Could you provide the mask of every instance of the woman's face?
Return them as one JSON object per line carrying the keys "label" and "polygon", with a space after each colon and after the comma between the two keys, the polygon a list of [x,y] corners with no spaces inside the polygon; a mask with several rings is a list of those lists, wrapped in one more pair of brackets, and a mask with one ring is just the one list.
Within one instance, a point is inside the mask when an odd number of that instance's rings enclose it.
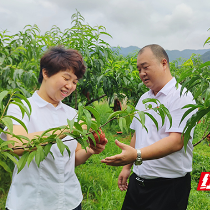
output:
{"label": "woman's face", "polygon": [[48,102],[54,104],[52,105],[57,106],[59,102],[63,100],[63,99],[71,94],[76,88],[76,87],[78,80],[77,76],[74,73],[73,69],[68,69],[64,71],[60,71],[52,76],[48,77],[44,69],[43,72],[43,78],[45,85],[44,84],[45,89],[44,97],[44,99],[42,95],[41,97]]}

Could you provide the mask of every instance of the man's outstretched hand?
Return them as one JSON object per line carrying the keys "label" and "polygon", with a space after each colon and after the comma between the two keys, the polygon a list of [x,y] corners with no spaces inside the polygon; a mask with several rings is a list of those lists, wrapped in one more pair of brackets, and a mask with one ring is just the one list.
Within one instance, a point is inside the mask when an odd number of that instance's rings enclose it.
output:
{"label": "man's outstretched hand", "polygon": [[126,165],[132,163],[136,160],[137,156],[137,152],[136,149],[128,145],[122,143],[117,140],[115,140],[115,144],[120,148],[122,149],[122,153],[109,157],[104,158],[106,159],[101,160],[102,163],[106,163],[107,165],[116,166],[121,166]]}

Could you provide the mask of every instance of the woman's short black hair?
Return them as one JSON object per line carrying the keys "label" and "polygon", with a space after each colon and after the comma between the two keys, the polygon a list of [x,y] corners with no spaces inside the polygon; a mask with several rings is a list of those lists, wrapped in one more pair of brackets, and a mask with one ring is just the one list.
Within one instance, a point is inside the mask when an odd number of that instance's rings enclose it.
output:
{"label": "woman's short black hair", "polygon": [[80,53],[76,50],[70,49],[66,49],[62,46],[56,46],[58,47],[53,47],[48,50],[43,56],[40,61],[40,71],[38,81],[41,84],[43,79],[42,70],[45,69],[48,77],[52,76],[60,71],[64,71],[68,69],[73,68],[74,72],[78,79],[82,78],[85,72],[86,68],[84,64],[83,59]]}

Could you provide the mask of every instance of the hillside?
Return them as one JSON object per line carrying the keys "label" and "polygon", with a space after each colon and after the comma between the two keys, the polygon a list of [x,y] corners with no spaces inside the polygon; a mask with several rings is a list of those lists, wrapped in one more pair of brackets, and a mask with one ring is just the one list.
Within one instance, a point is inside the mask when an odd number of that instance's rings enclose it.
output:
{"label": "hillside", "polygon": [[210,51],[208,51],[204,53],[201,57],[201,58],[203,61],[204,62],[210,61]]}
{"label": "hillside", "polygon": [[[210,61],[210,49],[200,49],[198,50],[186,49],[181,51],[177,50],[166,50],[167,54],[168,52],[169,60],[171,61],[176,60],[178,58],[182,58],[189,59],[193,53],[201,55],[201,57],[204,62],[209,61]],[[124,48],[125,47],[121,47],[119,50],[119,53],[124,56],[127,56],[128,54],[137,52],[141,49],[139,47],[135,46],[131,46]],[[114,49],[114,48],[115,47],[111,48]]]}

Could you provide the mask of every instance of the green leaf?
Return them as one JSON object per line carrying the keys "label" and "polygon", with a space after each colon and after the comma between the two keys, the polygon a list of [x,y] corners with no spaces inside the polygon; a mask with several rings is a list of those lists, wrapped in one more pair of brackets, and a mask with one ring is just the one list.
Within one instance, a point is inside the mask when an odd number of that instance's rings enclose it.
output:
{"label": "green leaf", "polygon": [[21,94],[15,93],[15,96],[17,96],[21,98],[21,99],[25,101],[28,106],[30,113],[29,111],[30,115],[32,110],[30,102],[28,100],[25,96]]}
{"label": "green leaf", "polygon": [[34,157],[36,153],[36,151],[34,151],[30,153],[27,159],[28,166],[28,168],[30,164]]}
{"label": "green leaf", "polygon": [[203,106],[202,105],[194,104],[188,104],[183,107],[182,108],[182,109],[187,108],[196,108],[194,109],[198,108],[202,108]]}
{"label": "green leaf", "polygon": [[5,59],[5,56],[1,57],[0,58],[0,65],[2,65]]}
{"label": "green leaf", "polygon": [[125,117],[126,123],[126,127],[129,127],[132,121],[131,116],[127,116]]}
{"label": "green leaf", "polygon": [[131,105],[127,105],[127,106],[126,110],[128,114],[132,112],[134,109]]}
{"label": "green leaf", "polygon": [[28,152],[24,152],[20,159],[19,160],[17,165],[18,169],[18,173],[23,169],[27,161],[27,159],[29,155],[29,153]]}
{"label": "green leaf", "polygon": [[126,114],[126,111],[117,111],[112,113],[111,113],[108,118],[107,121],[108,121],[118,115],[122,114]]}
{"label": "green leaf", "polygon": [[1,148],[5,146],[9,146],[7,145],[12,144],[14,147],[14,143],[17,141],[11,140],[7,140],[9,141],[4,141],[0,146]]}
{"label": "green leaf", "polygon": [[92,119],[91,116],[90,112],[87,110],[85,109],[83,110],[86,117],[87,131],[89,131],[89,128],[90,130],[92,120],[90,119]]}
{"label": "green leaf", "polygon": [[53,154],[50,150],[49,154],[50,153],[53,159],[55,159]]}
{"label": "green leaf", "polygon": [[0,107],[2,107],[2,101],[4,97],[8,95],[9,92],[5,90],[1,92],[0,95]]}
{"label": "green leaf", "polygon": [[6,171],[10,173],[11,174],[12,173],[11,170],[6,163],[1,160],[0,159],[0,164],[4,169]]}
{"label": "green leaf", "polygon": [[98,87],[101,80],[104,75],[103,73],[102,75],[100,75],[97,79],[98,83],[97,85]]}
{"label": "green leaf", "polygon": [[200,81],[197,81],[201,78],[197,75],[196,76],[191,78],[188,82],[186,87],[187,87],[188,90],[195,86],[195,85],[200,83]]}
{"label": "green leaf", "polygon": [[51,133],[57,132],[55,131],[63,129],[67,126],[59,126],[61,127],[52,128],[48,129],[42,133],[40,137],[42,138],[44,136],[48,136],[52,134],[49,132],[54,131]]}
{"label": "green leaf", "polygon": [[186,153],[186,151],[188,142],[190,138],[190,133],[192,129],[189,127],[188,128],[185,132],[184,135],[184,147]]}
{"label": "green leaf", "polygon": [[85,109],[86,109],[92,113],[93,114],[99,128],[100,124],[100,115],[97,110],[90,106],[86,106]]}
{"label": "green leaf", "polygon": [[91,124],[92,131],[93,130],[98,130],[99,126],[98,126],[96,121],[92,121]]}
{"label": "green leaf", "polygon": [[[202,68],[206,66],[210,66],[210,61],[208,61],[204,63],[199,66],[199,68]],[[209,38],[210,38],[210,37],[209,36]]]}
{"label": "green leaf", "polygon": [[23,143],[22,139],[27,140],[29,143],[30,141],[30,139],[25,136],[21,135],[15,135],[13,132],[12,134],[9,132],[5,132],[5,131],[3,132],[11,135],[19,140]]}
{"label": "green leaf", "polygon": [[[149,104],[148,107],[148,109],[152,109],[152,104]],[[145,106],[146,106],[146,105],[145,104]]]}
{"label": "green leaf", "polygon": [[13,123],[10,117],[8,116],[6,116],[2,118],[2,121],[12,134],[13,131]]}
{"label": "green leaf", "polygon": [[50,151],[51,148],[53,144],[52,143],[48,143],[45,147],[44,145],[44,151],[46,157]]}
{"label": "green leaf", "polygon": [[68,127],[69,125],[70,133],[73,129],[74,123],[75,123],[74,119],[71,120],[67,119]]}
{"label": "green leaf", "polygon": [[38,145],[36,145],[37,149],[36,153],[35,154],[35,161],[38,167],[39,167],[40,163],[44,158],[45,156],[44,157],[44,152],[42,146]]}
{"label": "green leaf", "polygon": [[209,87],[206,91],[205,96],[204,106],[207,107],[210,105],[210,89]]}
{"label": "green leaf", "polygon": [[[51,135],[49,137],[45,138],[38,138],[38,140],[40,143],[38,144],[44,144],[45,145],[47,143],[54,143],[55,142],[55,138],[58,136],[55,134]],[[35,141],[36,143],[36,140]]]}
{"label": "green leaf", "polygon": [[[192,69],[191,68],[189,69],[185,70],[187,71],[182,71],[182,72],[178,80],[177,81],[177,86],[178,84],[179,83],[185,79],[185,78],[189,77],[192,73]],[[182,85],[183,85],[183,84],[182,83]]]}
{"label": "green leaf", "polygon": [[61,154],[63,155],[64,149],[65,151],[65,146],[63,142],[58,138],[56,138],[56,142]]}
{"label": "green leaf", "polygon": [[167,116],[169,120],[170,124],[170,128],[169,126],[170,129],[172,125],[172,118],[170,113],[168,109],[162,104],[160,106],[161,108]]}
{"label": "green leaf", "polygon": [[[93,132],[88,135],[89,138],[91,138],[94,144],[94,146],[96,146],[96,141],[95,141],[95,137],[94,137]],[[97,133],[97,132],[96,133]],[[97,134],[98,135],[98,134]]]}
{"label": "green leaf", "polygon": [[68,146],[64,144],[65,147],[68,153],[70,159],[71,152]]}
{"label": "green leaf", "polygon": [[7,157],[11,160],[12,160],[17,166],[18,162],[14,157],[14,155],[13,157],[10,153],[6,152],[1,152],[1,154]]}
{"label": "green leaf", "polygon": [[188,77],[182,84],[180,91],[180,97],[183,93],[184,88],[186,88],[188,83],[190,79]]}
{"label": "green leaf", "polygon": [[[78,133],[80,135],[85,136],[86,134],[87,133],[82,131],[84,130],[78,130],[77,128],[73,128],[73,131]],[[72,134],[73,133],[69,134],[71,137]],[[67,133],[67,135],[68,135],[68,134]]]}
{"label": "green leaf", "polygon": [[208,43],[209,43],[210,37],[208,37],[204,43],[204,45],[203,46]]}
{"label": "green leaf", "polygon": [[[140,119],[138,117],[134,116],[138,121],[142,124]],[[147,130],[146,126],[141,126],[144,128],[145,128],[145,129],[148,133],[148,128]]]}
{"label": "green leaf", "polygon": [[186,150],[186,146],[190,138],[190,133],[193,128],[196,124],[203,116],[208,114],[210,111],[210,107],[207,108],[209,109],[199,109],[195,114],[194,113],[190,119],[188,119],[188,120],[183,131],[184,139],[185,150]]}
{"label": "green leaf", "polygon": [[112,36],[106,32],[100,32],[100,34],[104,34],[112,38]]}
{"label": "green leaf", "polygon": [[[191,108],[186,111],[182,117],[179,125],[180,125],[186,116],[192,112],[198,107],[195,106]],[[184,107],[182,108],[186,108],[188,107]]]}
{"label": "green leaf", "polygon": [[146,112],[144,113],[149,116],[156,126],[158,132],[158,122],[157,121],[150,113]]}
{"label": "green leaf", "polygon": [[128,128],[126,124],[126,119],[124,118],[122,118],[122,125],[125,129],[127,133],[128,132]]}
{"label": "green leaf", "polygon": [[145,113],[142,111],[138,111],[138,114],[140,118],[140,121],[143,127],[145,127]]}
{"label": "green leaf", "polygon": [[158,114],[160,115],[162,122],[162,126],[163,126],[165,122],[165,118],[166,114],[165,113],[163,109],[162,111],[162,106],[164,105],[160,104],[160,106],[156,108],[154,108],[154,111]]}
{"label": "green leaf", "polygon": [[78,122],[79,122],[83,114],[83,107],[82,103],[79,103],[78,108]]}
{"label": "green leaf", "polygon": [[[5,116],[13,119],[19,123],[21,126],[22,124],[22,126],[26,131],[27,133],[28,131],[28,130],[26,126],[22,121],[15,117],[10,115]],[[11,119],[10,118],[10,120],[11,120]]]}
{"label": "green leaf", "polygon": [[206,90],[206,88],[202,85],[200,88],[198,85],[197,89],[198,88],[196,92],[194,94],[194,99],[197,99],[199,95],[201,95],[204,90]]}
{"label": "green leaf", "polygon": [[156,103],[157,105],[161,103],[160,102],[158,99],[151,98],[147,98],[143,100],[142,101],[143,104],[150,102]]}
{"label": "green leaf", "polygon": [[123,118],[119,118],[119,126],[122,132],[123,132]]}
{"label": "green leaf", "polygon": [[25,114],[25,112],[28,116],[30,120],[30,114],[28,110],[24,105],[20,99],[16,98],[14,100],[16,101],[12,101],[11,104],[15,104],[15,105],[19,106],[20,109],[22,114],[22,118],[23,118]]}
{"label": "green leaf", "polygon": [[82,126],[77,122],[76,123],[75,121],[74,126],[75,128],[74,128],[72,129],[75,130],[76,127],[77,130],[80,130],[78,131],[83,132]]}

